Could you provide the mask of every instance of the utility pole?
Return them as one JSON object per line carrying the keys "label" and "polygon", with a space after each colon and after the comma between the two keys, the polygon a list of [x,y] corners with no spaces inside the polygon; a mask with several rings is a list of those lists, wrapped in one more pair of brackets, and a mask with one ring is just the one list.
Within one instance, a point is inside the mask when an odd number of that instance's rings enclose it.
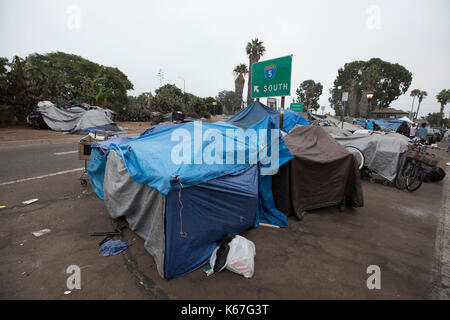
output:
{"label": "utility pole", "polygon": [[162,70],[163,69],[159,69],[159,71],[157,75],[159,79],[160,83],[160,87],[162,87],[164,82],[164,74]]}

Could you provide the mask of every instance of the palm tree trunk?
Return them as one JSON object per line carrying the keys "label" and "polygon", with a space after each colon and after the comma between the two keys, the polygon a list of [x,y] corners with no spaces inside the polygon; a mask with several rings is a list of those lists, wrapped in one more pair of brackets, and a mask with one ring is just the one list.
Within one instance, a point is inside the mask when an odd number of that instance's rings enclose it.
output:
{"label": "palm tree trunk", "polygon": [[441,105],[439,117],[438,122],[438,126],[441,127],[443,117],[444,105],[442,102]]}
{"label": "palm tree trunk", "polygon": [[251,104],[253,101],[251,97],[251,93],[252,77],[252,61],[250,57],[249,62],[249,72],[248,85],[247,102],[247,106]]}
{"label": "palm tree trunk", "polygon": [[420,106],[421,102],[419,99],[419,102],[416,113],[415,119],[419,118],[418,117]]}
{"label": "palm tree trunk", "polygon": [[414,120],[413,109],[415,99],[415,95],[413,98],[411,109],[411,115],[410,115],[413,119],[411,120]]}

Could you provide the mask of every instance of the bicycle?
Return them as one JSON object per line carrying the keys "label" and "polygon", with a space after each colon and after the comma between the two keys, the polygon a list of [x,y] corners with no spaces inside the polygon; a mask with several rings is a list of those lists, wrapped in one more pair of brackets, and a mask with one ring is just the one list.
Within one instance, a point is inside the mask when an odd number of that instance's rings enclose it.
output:
{"label": "bicycle", "polygon": [[411,146],[408,146],[408,150],[406,155],[406,159],[402,167],[397,176],[395,181],[395,185],[398,189],[402,190],[406,189],[411,192],[413,192],[419,189],[423,182],[424,174],[424,165],[435,166],[438,161],[434,154],[427,153],[427,146],[423,144],[416,140]]}
{"label": "bicycle", "polygon": [[363,168],[365,160],[365,158],[361,150],[353,146],[345,146],[345,149],[351,153],[357,161],[358,163],[358,168],[361,172],[362,167]]}

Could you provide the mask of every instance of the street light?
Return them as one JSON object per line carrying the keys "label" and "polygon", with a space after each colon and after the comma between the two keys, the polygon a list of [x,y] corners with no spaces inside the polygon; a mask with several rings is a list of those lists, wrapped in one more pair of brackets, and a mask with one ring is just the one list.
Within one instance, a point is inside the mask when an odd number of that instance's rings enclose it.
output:
{"label": "street light", "polygon": [[183,88],[183,93],[185,93],[185,79],[181,77],[178,77],[182,80],[183,80],[184,85]]}
{"label": "street light", "polygon": [[368,119],[369,115],[370,106],[371,100],[372,99],[374,94],[372,92],[368,92],[366,95],[368,103],[367,111],[366,115],[366,119]]}

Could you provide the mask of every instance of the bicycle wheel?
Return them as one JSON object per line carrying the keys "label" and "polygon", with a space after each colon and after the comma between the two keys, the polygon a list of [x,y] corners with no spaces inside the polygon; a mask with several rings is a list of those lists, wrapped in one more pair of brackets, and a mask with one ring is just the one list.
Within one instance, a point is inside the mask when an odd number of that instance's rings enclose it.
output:
{"label": "bicycle wheel", "polygon": [[365,160],[363,153],[357,148],[352,146],[346,146],[345,149],[351,153],[357,161],[358,165],[358,169],[360,170],[363,168]]}
{"label": "bicycle wheel", "polygon": [[405,174],[406,180],[406,187],[408,191],[412,192],[417,190],[422,185],[423,179],[423,172],[422,168],[419,164],[411,162],[410,162],[405,169],[406,171],[407,169],[407,174]]}
{"label": "bicycle wheel", "polygon": [[396,178],[394,182],[395,187],[400,190],[403,190],[407,188],[406,175],[408,168],[408,163],[411,161],[408,159],[406,159],[405,164],[404,162],[402,166],[399,170],[397,174]]}

